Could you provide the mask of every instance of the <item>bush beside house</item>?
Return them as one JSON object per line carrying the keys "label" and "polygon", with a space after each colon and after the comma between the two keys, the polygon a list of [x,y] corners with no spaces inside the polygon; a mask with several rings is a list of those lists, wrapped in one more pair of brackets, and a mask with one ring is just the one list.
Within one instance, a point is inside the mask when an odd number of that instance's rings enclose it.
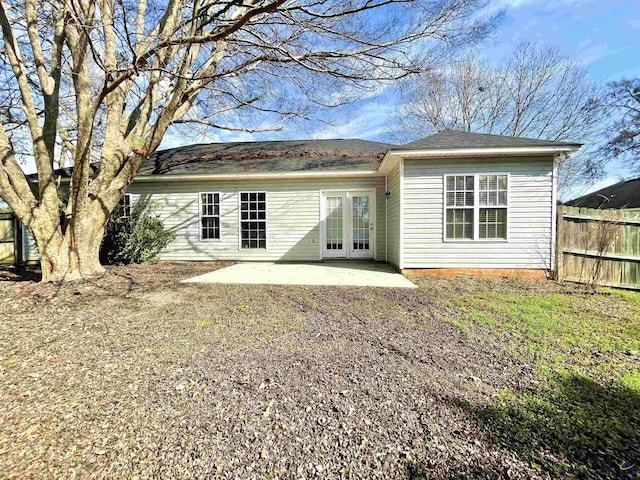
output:
{"label": "bush beside house", "polygon": [[162,221],[153,214],[157,206],[151,202],[140,200],[129,208],[121,204],[114,209],[107,223],[100,253],[100,259],[102,263],[113,264],[121,264],[140,263],[156,260],[160,251],[175,238],[175,233],[166,229]]}

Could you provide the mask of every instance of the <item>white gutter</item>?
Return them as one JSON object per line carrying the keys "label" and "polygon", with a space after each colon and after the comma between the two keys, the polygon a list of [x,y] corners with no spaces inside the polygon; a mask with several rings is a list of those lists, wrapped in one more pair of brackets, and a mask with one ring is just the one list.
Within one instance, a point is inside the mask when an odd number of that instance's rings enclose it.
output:
{"label": "white gutter", "polygon": [[253,180],[286,179],[316,178],[375,177],[383,176],[378,170],[369,170],[367,171],[341,171],[319,172],[295,172],[273,173],[252,173],[230,174],[198,174],[176,175],[167,174],[163,175],[143,175],[135,177],[133,183],[144,182],[191,182],[206,181]]}
{"label": "white gutter", "polygon": [[443,149],[413,150],[395,150],[391,149],[388,153],[392,155],[399,155],[406,158],[418,156],[425,157],[459,156],[472,155],[489,155],[512,154],[524,155],[529,154],[539,154],[577,151],[580,147],[564,146],[542,146],[540,147],[510,147],[488,148]]}

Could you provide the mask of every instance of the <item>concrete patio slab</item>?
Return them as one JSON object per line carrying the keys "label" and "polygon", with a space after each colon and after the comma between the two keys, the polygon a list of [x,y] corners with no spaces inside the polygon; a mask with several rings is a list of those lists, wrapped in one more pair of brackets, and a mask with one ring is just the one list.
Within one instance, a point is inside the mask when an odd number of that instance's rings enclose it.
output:
{"label": "concrete patio slab", "polygon": [[396,288],[417,288],[415,285],[387,264],[374,262],[352,261],[332,261],[315,263],[265,263],[259,262],[239,263],[182,281],[185,283],[259,284],[286,285],[362,286]]}

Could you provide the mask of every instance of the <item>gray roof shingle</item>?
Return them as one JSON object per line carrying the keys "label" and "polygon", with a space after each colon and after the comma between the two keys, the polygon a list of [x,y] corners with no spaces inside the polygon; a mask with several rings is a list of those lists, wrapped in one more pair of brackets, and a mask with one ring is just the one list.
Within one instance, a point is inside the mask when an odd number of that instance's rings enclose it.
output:
{"label": "gray roof shingle", "polygon": [[270,173],[322,171],[371,171],[377,169],[386,151],[395,145],[361,140],[335,139],[333,140],[300,140],[216,143],[185,146],[157,152],[150,157],[140,171],[138,176],[157,175],[211,174],[224,175],[255,173]]}
{"label": "gray roof shingle", "polygon": [[566,202],[565,205],[577,207],[582,207],[600,209],[640,208],[640,178],[620,182],[616,184]]}
{"label": "gray roof shingle", "polygon": [[449,130],[444,130],[433,135],[396,147],[392,147],[393,150],[419,150],[442,149],[485,148],[501,148],[530,147],[543,146],[580,147],[581,144],[516,137]]}

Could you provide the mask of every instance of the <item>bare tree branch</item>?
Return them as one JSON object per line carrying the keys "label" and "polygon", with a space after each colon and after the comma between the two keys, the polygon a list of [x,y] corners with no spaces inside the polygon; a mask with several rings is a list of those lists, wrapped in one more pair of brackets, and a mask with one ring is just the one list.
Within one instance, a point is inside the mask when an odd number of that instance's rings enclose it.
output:
{"label": "bare tree branch", "polygon": [[393,117],[393,135],[400,141],[407,141],[438,131],[449,129],[562,141],[585,142],[586,148],[561,164],[561,188],[566,188],[578,179],[591,178],[597,172],[593,165],[599,161],[593,139],[598,137],[607,113],[601,86],[589,80],[584,69],[579,63],[555,49],[538,47],[526,42],[518,46],[503,62],[492,63],[481,60],[476,52],[464,55],[454,65],[420,75],[419,80],[406,83],[402,88],[403,104]]}

